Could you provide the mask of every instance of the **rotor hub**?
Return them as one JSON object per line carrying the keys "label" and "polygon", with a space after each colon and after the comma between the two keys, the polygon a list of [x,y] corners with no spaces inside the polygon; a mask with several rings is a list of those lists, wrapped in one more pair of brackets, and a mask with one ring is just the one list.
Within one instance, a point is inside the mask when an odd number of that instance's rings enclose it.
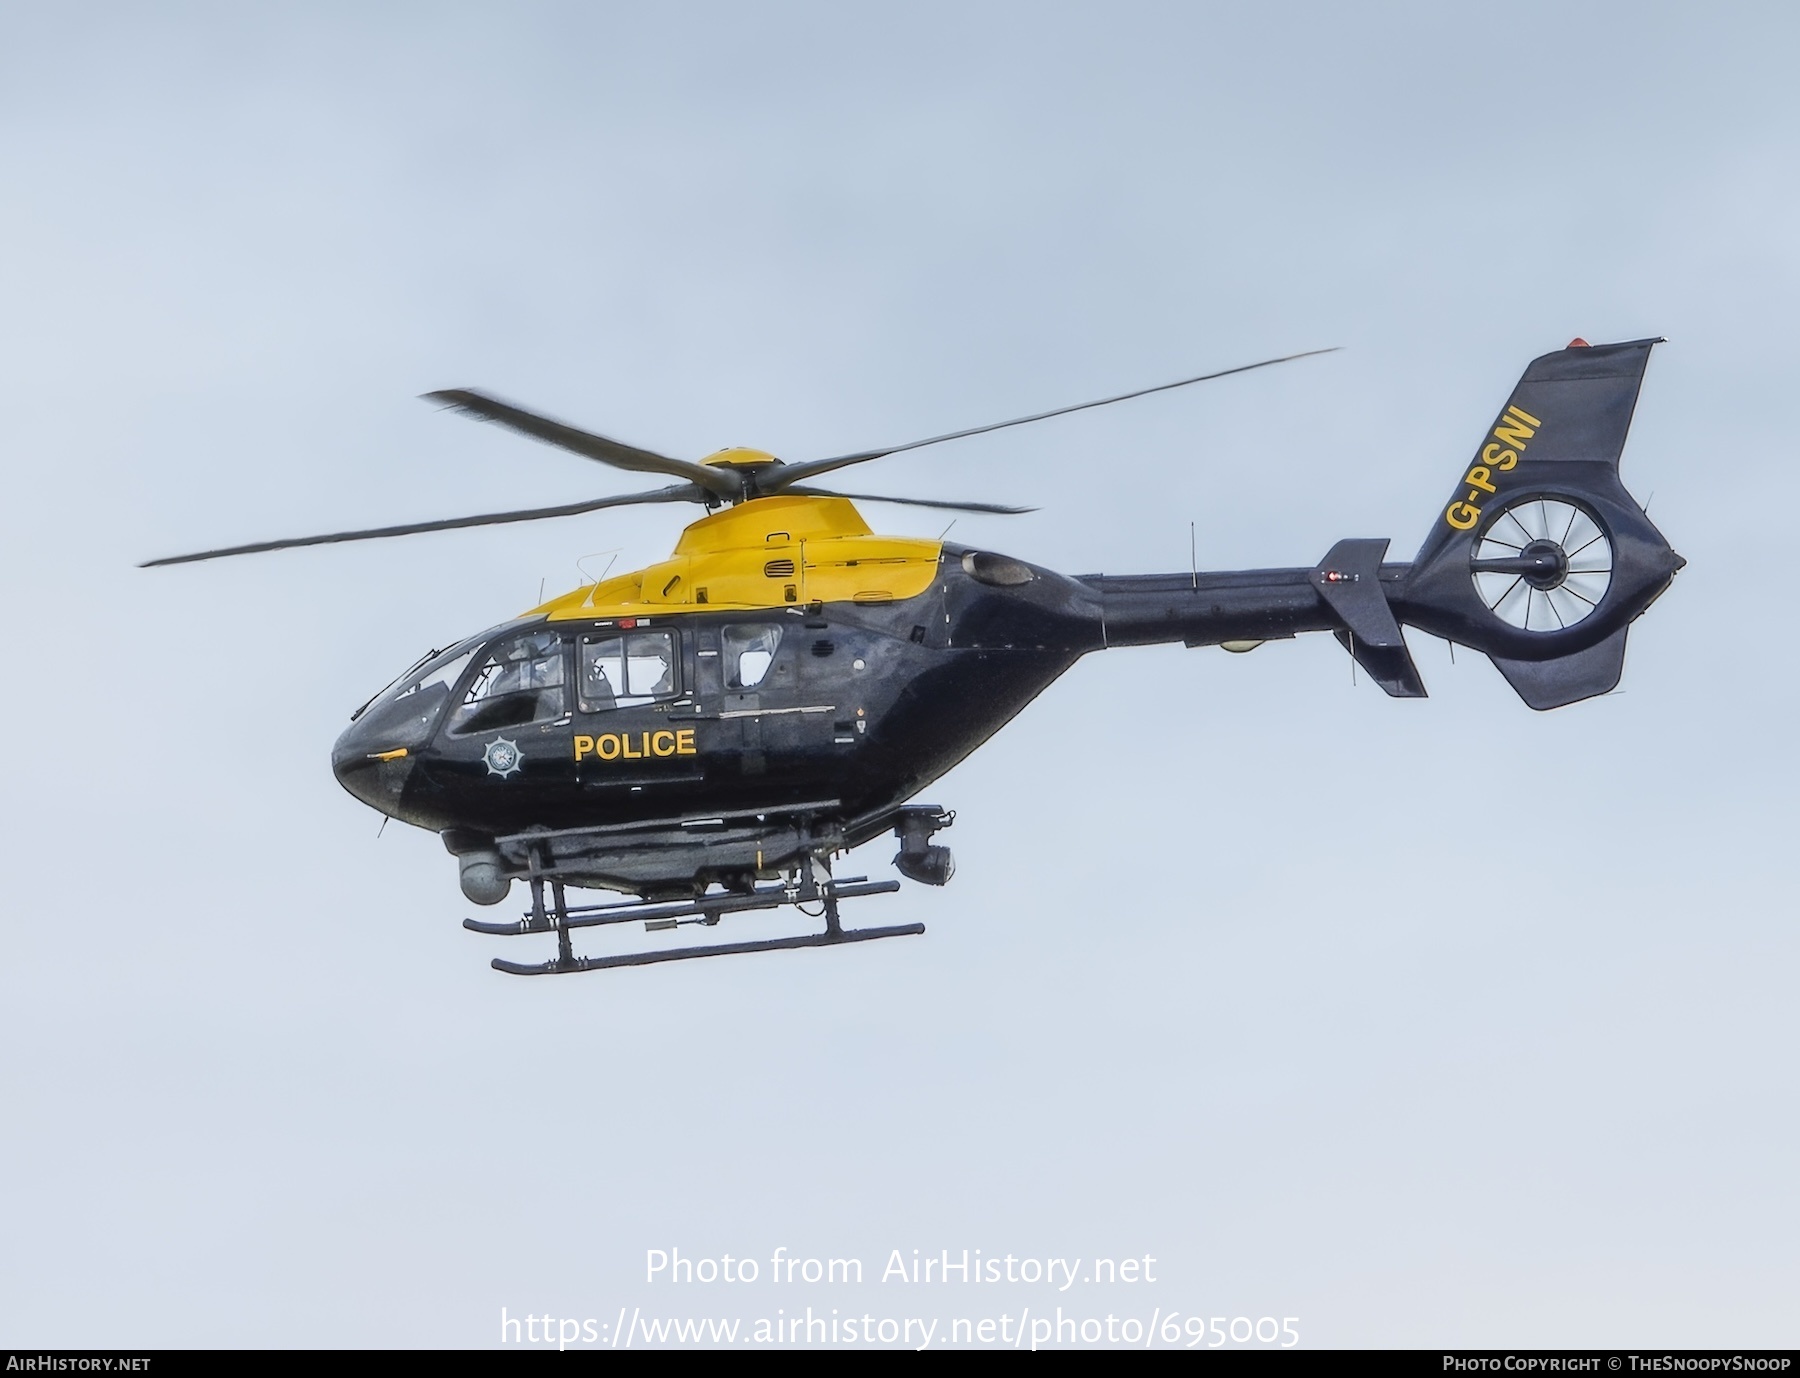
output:
{"label": "rotor hub", "polygon": [[1549,538],[1541,538],[1529,542],[1521,552],[1521,559],[1535,564],[1537,568],[1523,573],[1524,580],[1534,589],[1544,592],[1564,584],[1568,574],[1569,564],[1567,553],[1559,543]]}
{"label": "rotor hub", "polygon": [[780,459],[764,451],[742,447],[733,447],[717,451],[700,462],[707,467],[728,470],[742,486],[744,500],[757,496],[757,480],[771,471],[786,467]]}

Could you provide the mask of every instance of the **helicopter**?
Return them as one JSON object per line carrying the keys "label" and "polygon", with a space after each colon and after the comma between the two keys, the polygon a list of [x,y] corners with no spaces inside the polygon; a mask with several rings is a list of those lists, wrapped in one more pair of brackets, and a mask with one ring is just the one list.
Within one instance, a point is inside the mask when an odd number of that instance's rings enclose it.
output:
{"label": "helicopter", "polygon": [[[572,504],[255,543],[148,561],[143,567],[564,516],[641,503],[698,503],[706,508],[662,563],[590,583],[419,660],[354,712],[330,759],[344,789],[385,816],[439,833],[472,904],[498,906],[523,879],[531,906],[517,922],[463,921],[478,934],[555,936],[556,955],[540,963],[493,960],[507,974],[553,974],[920,935],[924,924],[845,928],[839,902],[900,889],[899,881],[833,876],[835,859],[889,833],[899,841],[894,866],[908,880],[942,887],[954,873],[951,850],[935,841],[955,813],[914,799],[987,740],[1081,658],[1098,650],[1168,643],[1245,653],[1268,641],[1327,631],[1390,697],[1426,696],[1402,626],[1485,653],[1528,707],[1545,711],[1613,691],[1621,678],[1627,631],[1685,565],[1622,484],[1618,465],[1655,338],[1597,346],[1580,341],[1531,361],[1409,563],[1388,561],[1389,538],[1340,539],[1315,566],[1241,571],[1071,576],[985,548],[874,533],[855,504],[872,501],[1009,515],[1028,508],[843,493],[810,481],[877,458],[1329,352],[1314,350],[899,445],[795,463],[739,447],[693,462],[638,448],[467,389],[427,393],[426,400],[613,467],[677,479],[666,487]],[[825,921],[821,932],[586,956],[573,951],[574,930],[640,922],[652,933],[792,906]],[[606,891],[631,898],[571,905],[570,889]]]}

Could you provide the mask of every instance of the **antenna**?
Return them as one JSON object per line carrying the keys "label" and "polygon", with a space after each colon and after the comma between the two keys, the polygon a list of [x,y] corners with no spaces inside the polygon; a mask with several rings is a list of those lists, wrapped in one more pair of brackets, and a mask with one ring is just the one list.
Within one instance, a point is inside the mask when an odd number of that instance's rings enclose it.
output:
{"label": "antenna", "polygon": [[1194,522],[1190,520],[1190,562],[1194,589],[1197,590],[1197,548]]}
{"label": "antenna", "polygon": [[[589,553],[578,558],[575,562],[578,574],[584,583],[592,583],[596,586],[604,580],[621,552],[620,548]],[[600,555],[608,555],[612,557],[599,577],[595,578],[588,573],[585,567],[585,562]]]}

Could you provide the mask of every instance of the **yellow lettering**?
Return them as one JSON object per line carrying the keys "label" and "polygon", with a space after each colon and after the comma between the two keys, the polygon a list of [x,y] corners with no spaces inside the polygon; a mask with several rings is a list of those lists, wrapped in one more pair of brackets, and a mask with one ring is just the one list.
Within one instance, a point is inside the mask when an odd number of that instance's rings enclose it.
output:
{"label": "yellow lettering", "polygon": [[606,734],[596,737],[578,736],[574,739],[575,759],[579,761],[589,755],[608,761],[623,759],[635,760],[650,757],[666,758],[679,755],[697,756],[696,729],[690,727],[676,730],[644,731],[635,744],[629,734]]}
{"label": "yellow lettering", "polygon": [[1535,427],[1526,425],[1522,422],[1509,417],[1503,417],[1492,433],[1496,439],[1510,446],[1523,450],[1535,434]]}
{"label": "yellow lettering", "polygon": [[1466,502],[1460,500],[1452,503],[1446,511],[1445,518],[1448,524],[1459,530],[1467,530],[1473,527],[1480,518],[1480,509]]}
{"label": "yellow lettering", "polygon": [[1491,494],[1496,491],[1495,486],[1489,482],[1490,472],[1487,468],[1478,465],[1471,468],[1466,477],[1465,481],[1475,488],[1481,489]]}
{"label": "yellow lettering", "polygon": [[1515,405],[1508,404],[1507,412],[1534,428],[1539,428],[1543,424],[1540,420],[1523,411]]}
{"label": "yellow lettering", "polygon": [[1518,461],[1518,454],[1512,450],[1503,448],[1498,443],[1490,443],[1482,451],[1482,459],[1490,465],[1503,471],[1511,470]]}

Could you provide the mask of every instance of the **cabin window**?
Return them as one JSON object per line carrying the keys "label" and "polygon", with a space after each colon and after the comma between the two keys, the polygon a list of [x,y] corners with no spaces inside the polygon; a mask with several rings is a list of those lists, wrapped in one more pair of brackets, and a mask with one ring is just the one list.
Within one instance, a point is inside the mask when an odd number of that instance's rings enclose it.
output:
{"label": "cabin window", "polygon": [[622,635],[583,637],[580,648],[580,704],[583,711],[592,712],[639,705],[675,695],[680,685],[675,636],[670,630],[636,631]]}
{"label": "cabin window", "polygon": [[723,656],[725,663],[726,687],[731,690],[747,690],[757,687],[766,676],[780,642],[781,630],[778,625],[728,625],[723,632]]}
{"label": "cabin window", "polygon": [[469,733],[536,722],[554,721],[566,713],[564,653],[560,637],[555,632],[535,632],[503,642],[488,654],[469,685],[451,723],[452,732]]}

